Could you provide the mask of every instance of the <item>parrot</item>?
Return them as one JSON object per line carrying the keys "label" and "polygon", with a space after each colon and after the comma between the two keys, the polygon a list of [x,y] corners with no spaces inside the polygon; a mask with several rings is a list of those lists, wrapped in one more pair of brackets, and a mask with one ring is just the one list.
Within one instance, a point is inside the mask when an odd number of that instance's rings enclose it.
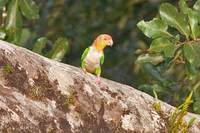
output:
{"label": "parrot", "polygon": [[108,34],[101,34],[96,37],[96,38],[93,42],[91,46],[87,47],[84,51],[81,57],[81,67],[84,72],[88,72],[96,75],[96,82],[99,83],[100,83],[101,68],[101,64],[102,66],[104,62],[104,49],[106,46],[110,46],[110,48],[113,44],[113,41],[111,36]]}

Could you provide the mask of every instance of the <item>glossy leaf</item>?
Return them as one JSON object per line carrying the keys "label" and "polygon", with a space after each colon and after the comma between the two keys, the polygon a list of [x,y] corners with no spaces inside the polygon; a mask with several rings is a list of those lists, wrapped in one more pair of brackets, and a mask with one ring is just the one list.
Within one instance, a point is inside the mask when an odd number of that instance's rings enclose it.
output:
{"label": "glossy leaf", "polygon": [[179,7],[181,12],[185,14],[187,14],[188,10],[190,10],[190,9],[187,4],[186,0],[179,0]]}
{"label": "glossy leaf", "polygon": [[168,44],[163,51],[164,51],[165,58],[166,57],[173,57],[176,49],[176,46],[175,45],[171,43],[172,44]]}
{"label": "glossy leaf", "polygon": [[137,58],[136,63],[151,63],[155,65],[156,65],[164,61],[164,57],[160,55],[154,55],[144,54],[146,55],[142,55]]}
{"label": "glossy leaf", "polygon": [[188,24],[188,23],[185,18],[185,15],[178,12],[177,8],[174,6],[168,3],[165,3],[161,5],[159,11],[161,17],[164,22],[165,22],[172,27],[176,28],[179,32],[186,36],[187,40],[188,39],[190,34],[190,30]]}
{"label": "glossy leaf", "polygon": [[179,2],[179,6],[182,13],[186,14],[188,16],[190,28],[191,30],[191,34],[190,36],[194,39],[196,40],[197,38],[200,34],[200,28],[198,22],[199,24],[198,20],[199,22],[199,13],[197,11],[193,10],[190,8],[188,6],[186,2],[186,0],[180,0]]}
{"label": "glossy leaf", "polygon": [[42,51],[45,47],[47,43],[48,39],[46,37],[42,37],[38,39],[37,39],[36,43],[35,43],[33,48],[32,51],[39,54],[42,54]]}
{"label": "glossy leaf", "polygon": [[189,22],[191,29],[191,34],[192,38],[196,40],[200,35],[200,31],[199,20],[198,15],[200,14],[197,12],[192,10],[188,10],[188,14]]}
{"label": "glossy leaf", "polygon": [[149,51],[152,52],[158,52],[156,53],[163,52],[165,56],[166,57],[173,57],[174,55],[175,49],[176,49],[175,45],[166,38],[160,38],[153,40],[153,41],[150,46]]}
{"label": "glossy leaf", "polygon": [[64,55],[68,52],[69,48],[68,40],[65,38],[59,37],[61,38],[58,38],[54,44],[54,45],[52,49],[48,54],[47,57],[55,60],[60,61],[64,58]]}
{"label": "glossy leaf", "polygon": [[140,30],[148,37],[151,38],[166,37],[172,37],[172,35],[171,34],[167,32],[168,26],[161,20],[157,18],[154,18],[152,21],[146,22],[144,20],[140,21],[137,25]]}
{"label": "glossy leaf", "polygon": [[8,16],[6,20],[6,25],[5,25],[7,36],[8,34],[8,38],[7,40],[14,43],[19,43],[19,42],[21,35],[22,25],[22,21],[21,14],[20,14],[18,6],[19,6],[19,0],[11,0],[8,7]]}
{"label": "glossy leaf", "polygon": [[195,10],[200,11],[200,0],[197,0],[193,7]]}
{"label": "glossy leaf", "polygon": [[197,44],[184,44],[183,49],[184,56],[187,61],[193,66],[195,67],[199,67],[200,65],[200,53],[199,55],[200,51],[200,46]]}
{"label": "glossy leaf", "polygon": [[0,0],[0,10],[7,4],[8,0]]}
{"label": "glossy leaf", "polygon": [[190,81],[195,80],[196,77],[198,73],[198,70],[196,69],[197,68],[188,63],[186,63],[187,68],[187,72],[188,78]]}
{"label": "glossy leaf", "polygon": [[31,19],[35,19],[39,17],[39,8],[33,0],[21,0],[20,3],[20,8],[22,13],[26,18]]}

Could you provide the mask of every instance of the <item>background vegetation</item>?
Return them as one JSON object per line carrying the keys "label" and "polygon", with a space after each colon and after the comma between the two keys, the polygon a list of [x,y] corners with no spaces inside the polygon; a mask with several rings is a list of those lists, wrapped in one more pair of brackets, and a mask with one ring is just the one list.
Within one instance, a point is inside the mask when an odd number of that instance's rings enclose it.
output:
{"label": "background vegetation", "polygon": [[[103,66],[103,72],[102,76],[119,82],[127,84],[153,95],[153,90],[157,92],[159,99],[163,100],[175,106],[176,106],[183,102],[185,97],[192,88],[196,87],[196,91],[194,97],[194,102],[191,111],[198,113],[200,112],[198,85],[199,80],[197,74],[199,65],[191,67],[191,71],[188,71],[191,65],[190,60],[181,56],[176,60],[173,54],[163,58],[163,51],[153,51],[154,55],[142,60],[145,54],[152,55],[152,51],[149,51],[149,47],[152,41],[158,37],[147,36],[144,30],[144,23],[151,20],[156,17],[160,18],[159,7],[161,3],[168,2],[177,7],[179,1],[169,0],[103,0],[99,1],[95,0],[37,0],[0,0],[1,20],[0,38],[5,40],[27,48],[45,56],[62,62],[76,66],[80,66],[80,57],[84,49],[90,45],[95,37],[101,33],[107,33],[113,35],[114,46],[105,50],[105,62]],[[171,28],[167,29],[174,38],[174,43],[178,42],[191,41],[197,39],[189,33],[186,36],[177,30],[175,25],[165,24]],[[187,0],[188,8],[192,7],[196,0]],[[142,20],[145,20],[142,26],[137,23]],[[188,18],[186,13],[182,12],[184,17]],[[184,9],[179,6],[178,10]],[[162,21],[166,23],[168,19]],[[185,6],[183,2],[181,6]],[[199,25],[198,20],[196,25]],[[153,32],[151,28],[150,33]]]}

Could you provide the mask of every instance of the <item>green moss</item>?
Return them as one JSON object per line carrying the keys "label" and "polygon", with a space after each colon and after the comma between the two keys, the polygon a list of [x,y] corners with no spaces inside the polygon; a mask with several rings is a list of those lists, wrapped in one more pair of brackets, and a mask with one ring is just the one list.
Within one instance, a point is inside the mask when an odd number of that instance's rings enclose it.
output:
{"label": "green moss", "polygon": [[156,100],[155,104],[154,102],[153,105],[153,106],[156,111],[156,112],[160,113],[161,111],[161,106],[159,100],[158,102],[158,97],[156,92],[154,88],[153,91],[153,93]]}
{"label": "green moss", "polygon": [[182,104],[177,108],[176,109],[170,116],[169,121],[169,129],[170,133],[179,133],[179,132],[183,133],[187,133],[189,128],[193,123],[195,119],[196,118],[191,118],[189,122],[187,123],[184,119],[184,117],[187,113],[189,106],[192,102],[192,98],[193,92],[192,90],[191,92],[187,98],[186,98],[184,103]]}
{"label": "green moss", "polygon": [[7,64],[3,66],[3,70],[6,74],[14,72],[13,71],[13,67],[9,64]]}
{"label": "green moss", "polygon": [[42,100],[44,96],[44,94],[46,90],[47,89],[40,87],[42,86],[34,86],[33,88],[29,89],[28,93],[28,97],[29,95],[32,99],[37,100]]}
{"label": "green moss", "polygon": [[161,107],[160,102],[157,102],[153,103],[153,106],[156,111],[157,112],[161,112]]}
{"label": "green moss", "polygon": [[52,127],[48,127],[47,129],[47,133],[56,133],[56,128]]}
{"label": "green moss", "polygon": [[64,97],[65,101],[64,99],[64,105],[68,107],[70,105],[74,105],[76,100],[76,92],[72,90],[68,93],[71,93],[69,95],[65,95],[65,99]]}
{"label": "green moss", "polygon": [[179,133],[179,132],[183,133],[187,133],[189,129],[195,120],[195,118],[191,118],[189,122],[186,122],[184,119],[184,117],[187,113],[189,106],[192,102],[192,98],[193,92],[192,90],[191,92],[187,98],[185,99],[184,103],[179,106],[175,111],[171,113],[169,117],[167,119],[165,118],[161,109],[161,106],[156,93],[154,89],[153,91],[156,101],[157,102],[153,103],[153,106],[157,113],[164,119],[165,119],[166,123],[167,128],[168,126],[169,133]]}

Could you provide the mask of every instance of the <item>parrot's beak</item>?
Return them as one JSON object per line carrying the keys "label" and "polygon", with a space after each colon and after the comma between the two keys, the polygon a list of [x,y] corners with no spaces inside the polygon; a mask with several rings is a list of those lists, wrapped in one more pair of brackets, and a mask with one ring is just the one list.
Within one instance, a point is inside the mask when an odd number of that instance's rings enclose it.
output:
{"label": "parrot's beak", "polygon": [[108,46],[112,47],[113,44],[113,40],[111,40],[108,42]]}

